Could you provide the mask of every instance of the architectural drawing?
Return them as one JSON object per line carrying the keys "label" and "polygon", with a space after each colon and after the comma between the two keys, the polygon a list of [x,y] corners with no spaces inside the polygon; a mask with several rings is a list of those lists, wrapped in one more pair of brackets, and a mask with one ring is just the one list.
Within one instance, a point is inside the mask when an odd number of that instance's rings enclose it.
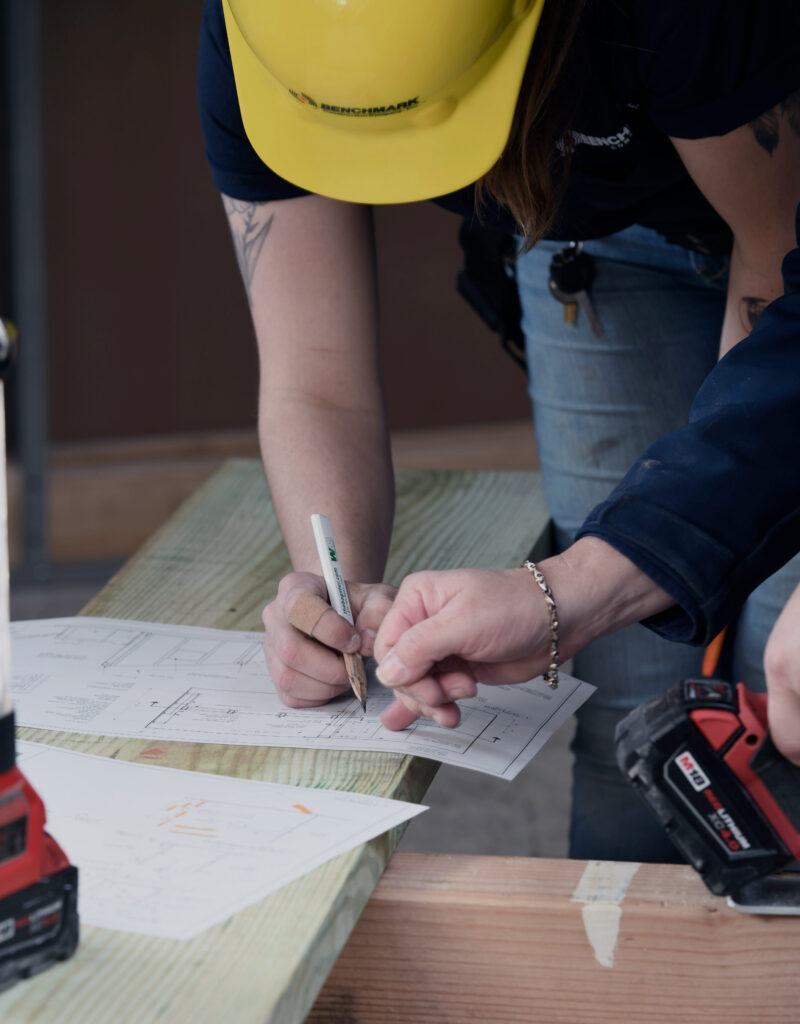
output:
{"label": "architectural drawing", "polygon": [[297,787],[123,762],[20,741],[17,754],[24,771],[39,791],[47,793],[48,828],[80,867],[79,908],[82,923],[176,939],[188,939],[332,858],[419,814],[425,807],[361,794]]}
{"label": "architectural drawing", "polygon": [[553,732],[590,696],[594,688],[563,674],[558,691],[552,691],[539,679],[515,686],[492,687],[480,685],[476,697],[460,702],[462,721],[457,729],[449,730],[423,719],[400,732],[389,732],[379,720],[394,697],[371,676],[366,715],[352,695],[344,695],[322,707],[296,710],[283,706],[266,669],[259,634],[117,620],[79,618],[12,623],[12,687],[19,725],[87,733],[211,743],[385,751],[418,755],[512,779],[525,766]]}

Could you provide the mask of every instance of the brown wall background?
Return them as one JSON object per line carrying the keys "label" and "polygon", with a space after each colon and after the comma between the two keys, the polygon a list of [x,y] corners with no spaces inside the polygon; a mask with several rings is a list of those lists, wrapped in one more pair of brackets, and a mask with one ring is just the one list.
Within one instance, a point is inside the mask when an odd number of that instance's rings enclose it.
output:
{"label": "brown wall background", "polygon": [[[43,32],[51,439],[61,441],[248,427],[255,423],[257,361],[249,316],[221,205],[206,168],[195,100],[195,47],[203,0],[45,0]],[[460,261],[457,219],[427,203],[376,210],[384,363],[392,427],[426,427],[516,419],[529,414],[523,374],[500,350],[498,342],[456,294],[454,280]]]}

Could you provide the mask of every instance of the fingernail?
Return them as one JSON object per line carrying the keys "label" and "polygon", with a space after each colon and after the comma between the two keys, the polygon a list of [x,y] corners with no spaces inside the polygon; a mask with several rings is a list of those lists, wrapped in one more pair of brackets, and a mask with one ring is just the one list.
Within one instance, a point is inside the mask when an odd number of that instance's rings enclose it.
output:
{"label": "fingernail", "polygon": [[448,696],[450,700],[459,700],[468,697],[468,692],[465,688],[457,687],[448,692]]}
{"label": "fingernail", "polygon": [[361,643],[361,639],[360,634],[356,632],[353,634],[344,648],[344,651],[348,653],[354,653],[359,650]]}
{"label": "fingernail", "polygon": [[434,710],[432,714],[433,719],[438,725],[442,726],[446,726],[446,719],[444,714],[440,711]]}
{"label": "fingernail", "polygon": [[376,631],[369,629],[360,629],[362,651],[372,655],[375,648]]}
{"label": "fingernail", "polygon": [[384,659],[377,668],[376,673],[378,680],[385,685],[390,686],[403,685],[406,681],[408,677],[408,671],[406,667],[392,651]]}

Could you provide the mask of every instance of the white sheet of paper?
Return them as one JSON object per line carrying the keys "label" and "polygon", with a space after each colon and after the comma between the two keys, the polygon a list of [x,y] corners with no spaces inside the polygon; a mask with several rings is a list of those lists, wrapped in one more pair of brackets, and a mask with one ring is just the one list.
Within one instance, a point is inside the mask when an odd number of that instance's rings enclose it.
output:
{"label": "white sheet of paper", "polygon": [[124,762],[21,741],[17,742],[19,765],[45,802],[49,830],[79,870],[79,914],[84,924],[174,939],[189,939],[320,865],[419,814],[424,806],[354,793],[290,786]]}
{"label": "white sheet of paper", "polygon": [[18,725],[84,733],[165,740],[252,745],[390,751],[421,756],[513,780],[551,736],[595,690],[593,686],[563,674],[556,692],[539,678],[514,686],[479,686],[477,697],[460,702],[462,721],[456,730],[447,730],[423,718],[402,732],[391,732],[380,725],[379,716],[393,699],[390,691],[371,679],[366,716],[351,693],[321,708],[289,710],[280,701],[263,659],[262,634],[120,620],[81,617],[12,622],[12,689]]}

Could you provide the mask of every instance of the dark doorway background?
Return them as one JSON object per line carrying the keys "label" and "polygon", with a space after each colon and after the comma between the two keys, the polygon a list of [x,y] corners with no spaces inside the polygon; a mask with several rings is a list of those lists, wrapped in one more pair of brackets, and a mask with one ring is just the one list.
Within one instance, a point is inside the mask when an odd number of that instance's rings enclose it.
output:
{"label": "dark doorway background", "polygon": [[[202,0],[70,0],[43,0],[43,52],[51,441],[68,441],[248,427],[254,423],[257,372],[254,340],[222,209],[206,167],[195,102],[195,50]],[[393,428],[429,427],[517,419],[529,413],[523,375],[500,350],[497,341],[456,294],[454,280],[459,265],[458,220],[429,204],[377,209],[384,363]]]}

